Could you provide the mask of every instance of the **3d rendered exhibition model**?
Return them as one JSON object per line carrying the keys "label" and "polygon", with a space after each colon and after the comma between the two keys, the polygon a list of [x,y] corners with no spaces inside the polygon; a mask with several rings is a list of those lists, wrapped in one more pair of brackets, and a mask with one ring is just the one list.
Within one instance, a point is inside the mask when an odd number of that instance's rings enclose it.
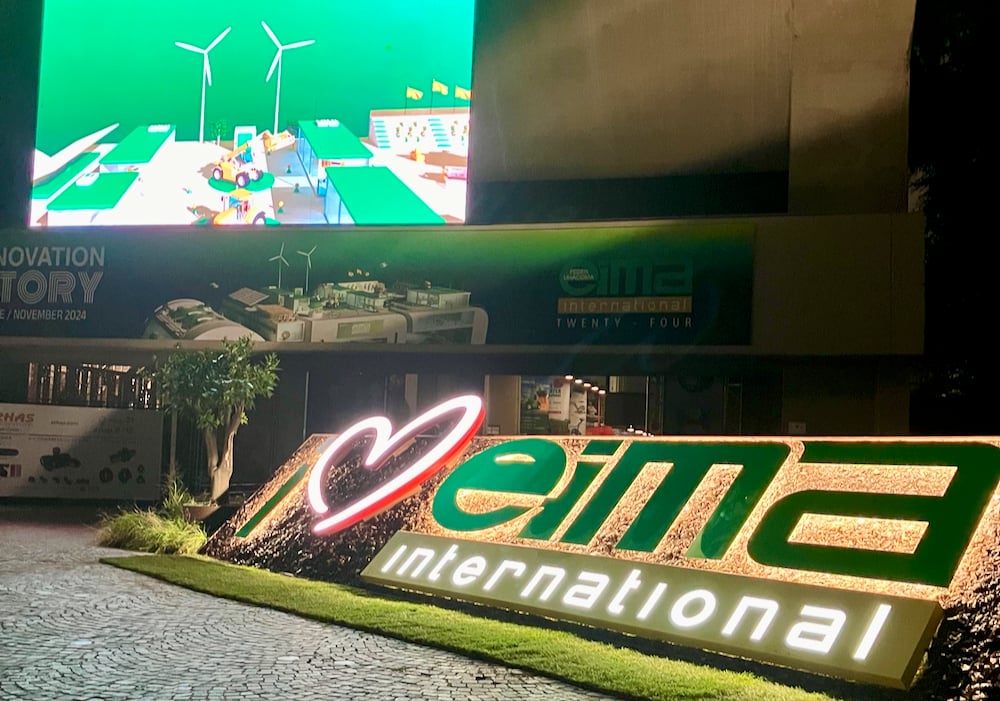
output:
{"label": "3d rendered exhibition model", "polygon": [[416,9],[408,2],[389,0],[374,18],[369,5],[357,0],[302,0],[285,12],[259,0],[240,3],[238,11],[184,0],[167,9],[123,0],[102,0],[85,12],[69,0],[49,0],[44,10],[38,120],[30,220],[32,226],[357,224],[372,225],[460,223],[464,221],[471,93],[472,0],[432,0]]}
{"label": "3d rendered exhibition model", "polygon": [[296,253],[305,258],[305,287],[282,286],[282,268],[288,266],[283,242],[278,253],[269,260],[277,265],[277,284],[257,288],[243,287],[225,295],[218,310],[203,300],[186,297],[169,300],[156,308],[143,329],[142,337],[187,340],[220,340],[250,336],[253,340],[295,343],[336,343],[353,342],[386,343],[485,344],[489,318],[484,308],[470,304],[471,292],[433,285],[429,281],[419,284],[397,282],[390,287],[360,268],[348,273],[347,279],[339,282],[323,282],[310,289],[311,257],[317,247]]}

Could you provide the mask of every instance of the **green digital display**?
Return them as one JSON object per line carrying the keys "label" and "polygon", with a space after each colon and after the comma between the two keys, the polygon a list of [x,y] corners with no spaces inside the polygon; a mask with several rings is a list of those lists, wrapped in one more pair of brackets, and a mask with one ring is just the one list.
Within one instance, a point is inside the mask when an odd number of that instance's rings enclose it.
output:
{"label": "green digital display", "polygon": [[[376,6],[363,0],[301,0],[289,6],[258,0],[236,2],[100,0],[45,0],[43,12],[37,122],[30,224],[37,227],[194,225],[371,223],[371,214],[354,222],[330,221],[331,201],[366,211],[370,193],[338,188],[327,176],[325,167],[381,168],[378,187],[409,208],[395,207],[376,222],[385,226],[464,222],[470,126],[474,0],[384,0]],[[114,199],[90,197],[88,207],[68,206],[58,195],[75,184],[101,189],[121,171],[141,175]]]}

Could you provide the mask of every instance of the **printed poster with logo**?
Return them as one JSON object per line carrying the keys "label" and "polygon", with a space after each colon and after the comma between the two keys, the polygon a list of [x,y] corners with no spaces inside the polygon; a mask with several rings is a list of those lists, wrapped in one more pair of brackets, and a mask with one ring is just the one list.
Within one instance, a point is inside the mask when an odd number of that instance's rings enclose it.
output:
{"label": "printed poster with logo", "polygon": [[422,344],[585,345],[747,345],[751,341],[754,223],[726,221],[550,227],[358,228],[331,232],[290,228],[210,231],[171,230],[4,232],[0,251],[0,332],[8,336],[183,340],[217,340],[248,335],[259,341],[293,344],[358,342]]}
{"label": "printed poster with logo", "polygon": [[130,500],[154,500],[158,497],[161,471],[162,418],[159,412],[38,405],[0,404],[0,497]]}
{"label": "printed poster with logo", "polygon": [[520,433],[529,435],[550,433],[550,414],[552,410],[550,403],[550,396],[553,390],[550,378],[546,377],[522,376],[521,381],[520,418],[519,423]]}

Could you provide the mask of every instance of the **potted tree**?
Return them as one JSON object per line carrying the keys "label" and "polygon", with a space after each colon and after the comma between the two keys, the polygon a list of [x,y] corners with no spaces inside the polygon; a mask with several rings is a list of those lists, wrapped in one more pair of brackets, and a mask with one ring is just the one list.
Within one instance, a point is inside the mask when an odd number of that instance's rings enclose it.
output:
{"label": "potted tree", "polygon": [[221,145],[222,137],[228,133],[228,124],[225,120],[219,119],[213,125],[213,134],[216,139],[216,145]]}
{"label": "potted tree", "polygon": [[[167,411],[188,416],[202,433],[206,455],[206,465],[209,482],[208,504],[214,507],[229,488],[233,472],[233,443],[239,427],[247,422],[247,412],[252,409],[257,398],[271,396],[277,383],[278,357],[271,352],[258,360],[253,359],[253,341],[248,336],[235,341],[224,341],[222,349],[208,349],[197,351],[181,351],[173,353],[151,373],[161,404]],[[192,518],[204,518],[205,514],[196,514],[192,508],[188,513]]]}

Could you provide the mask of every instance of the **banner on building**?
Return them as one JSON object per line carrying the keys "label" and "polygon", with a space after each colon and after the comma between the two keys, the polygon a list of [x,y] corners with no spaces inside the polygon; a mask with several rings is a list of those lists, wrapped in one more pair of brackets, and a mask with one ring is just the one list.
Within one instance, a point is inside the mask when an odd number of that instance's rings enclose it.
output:
{"label": "banner on building", "polygon": [[0,335],[34,337],[211,340],[249,335],[260,340],[296,344],[341,342],[499,344],[562,346],[597,345],[746,345],[750,343],[754,228],[750,223],[680,223],[554,228],[508,228],[291,230],[262,227],[232,231],[209,229],[170,231],[115,230],[60,232],[4,232],[0,246]]}
{"label": "banner on building", "polygon": [[90,408],[44,405],[0,404],[0,497],[25,497],[112,500],[155,500],[160,490],[162,436],[162,416],[156,411]]}

